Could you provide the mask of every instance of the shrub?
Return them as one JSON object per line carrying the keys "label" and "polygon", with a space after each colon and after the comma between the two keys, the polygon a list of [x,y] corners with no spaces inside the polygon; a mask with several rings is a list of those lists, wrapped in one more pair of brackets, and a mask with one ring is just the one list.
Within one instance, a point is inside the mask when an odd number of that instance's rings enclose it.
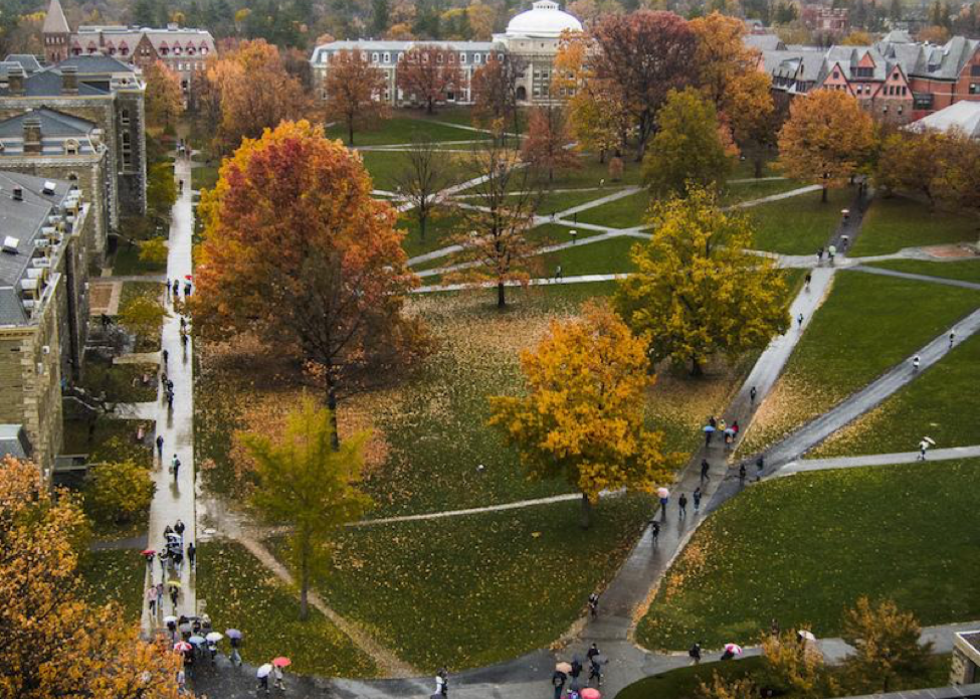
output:
{"label": "shrub", "polygon": [[621,157],[615,156],[609,161],[608,170],[609,177],[612,182],[619,182],[623,179],[624,164]]}
{"label": "shrub", "polygon": [[155,491],[155,486],[147,469],[141,467],[131,460],[116,462],[108,462],[94,466],[88,474],[85,496],[86,508],[94,520],[105,523],[126,523],[148,508]]}
{"label": "shrub", "polygon": [[168,247],[164,239],[160,238],[156,238],[139,243],[139,258],[141,262],[154,267],[164,267],[168,259]]}

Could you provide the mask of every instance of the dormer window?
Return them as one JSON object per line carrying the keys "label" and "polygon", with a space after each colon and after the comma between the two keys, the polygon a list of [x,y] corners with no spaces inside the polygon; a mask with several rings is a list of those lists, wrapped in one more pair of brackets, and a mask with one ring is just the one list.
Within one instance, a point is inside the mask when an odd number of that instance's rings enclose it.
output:
{"label": "dormer window", "polygon": [[74,139],[68,139],[65,141],[64,150],[66,155],[77,155],[79,151],[79,142]]}
{"label": "dormer window", "polygon": [[181,47],[177,46],[175,46],[173,50],[174,55],[181,55]]}

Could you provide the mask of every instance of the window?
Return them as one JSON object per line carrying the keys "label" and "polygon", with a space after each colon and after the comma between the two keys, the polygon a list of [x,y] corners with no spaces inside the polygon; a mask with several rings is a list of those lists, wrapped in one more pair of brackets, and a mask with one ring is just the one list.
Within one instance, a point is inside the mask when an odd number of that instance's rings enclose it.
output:
{"label": "window", "polygon": [[978,77],[980,77],[980,64],[976,65],[971,66],[971,76]]}
{"label": "window", "polygon": [[483,55],[484,61],[485,63],[489,62],[489,54],[485,54]]}
{"label": "window", "polygon": [[883,105],[882,112],[886,114],[887,114],[888,110],[888,106],[886,104],[884,107]]}
{"label": "window", "polygon": [[969,94],[973,95],[978,94],[980,94],[980,85],[979,85],[975,83],[971,83],[969,87]]}
{"label": "window", "polygon": [[64,146],[65,154],[68,155],[77,155],[79,151],[79,142],[74,139],[67,139]]}
{"label": "window", "polygon": [[466,64],[466,54],[464,53],[460,53],[459,60],[460,64]]}
{"label": "window", "polygon": [[208,48],[206,47],[201,47],[200,51],[201,55],[207,55],[208,52]]}
{"label": "window", "polygon": [[897,109],[897,113],[898,115],[902,115],[903,113],[903,106],[901,105],[899,105]]}
{"label": "window", "polygon": [[391,56],[390,52],[385,52],[383,56],[383,59],[385,64],[389,64],[391,61]]}
{"label": "window", "polygon": [[187,55],[194,55],[195,51],[196,50],[192,47],[188,47],[187,51]]}
{"label": "window", "polygon": [[833,72],[833,78],[835,79],[839,79],[839,71],[835,70]]}
{"label": "window", "polygon": [[175,46],[173,50],[174,55],[181,55],[181,47],[177,46]]}
{"label": "window", "polygon": [[379,54],[375,51],[372,55],[371,59],[372,63],[378,63],[379,61]]}
{"label": "window", "polygon": [[443,60],[443,55],[441,52],[436,54],[436,63],[441,65],[444,61]]}
{"label": "window", "polygon": [[128,109],[123,109],[121,113],[121,122],[123,126],[128,126],[130,123],[130,114]]}
{"label": "window", "polygon": [[476,64],[480,64],[481,62],[481,55],[477,53],[477,54],[474,55],[474,63]]}
{"label": "window", "polygon": [[907,88],[906,86],[902,86],[901,89],[901,94],[902,96],[906,96],[907,94]]}

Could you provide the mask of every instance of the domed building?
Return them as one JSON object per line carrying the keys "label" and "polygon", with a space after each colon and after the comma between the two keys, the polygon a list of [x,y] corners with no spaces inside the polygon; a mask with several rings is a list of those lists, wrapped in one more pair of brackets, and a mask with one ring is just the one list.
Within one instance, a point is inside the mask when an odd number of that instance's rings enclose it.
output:
{"label": "domed building", "polygon": [[527,67],[517,87],[518,101],[531,104],[547,103],[550,99],[550,84],[553,64],[562,34],[567,31],[582,31],[582,24],[577,18],[561,9],[558,3],[551,0],[537,0],[529,10],[520,13],[510,20],[504,33],[494,35],[491,42],[446,41],[391,41],[377,40],[336,41],[316,47],[310,60],[316,93],[322,99],[327,99],[323,87],[332,56],[342,51],[361,50],[370,62],[386,74],[386,86],[380,98],[394,106],[413,104],[415,99],[398,89],[396,76],[404,54],[416,45],[436,45],[448,51],[450,62],[457,63],[463,76],[463,83],[458,90],[445,94],[443,102],[466,105],[473,101],[470,83],[473,74],[490,60],[515,56],[523,60]]}

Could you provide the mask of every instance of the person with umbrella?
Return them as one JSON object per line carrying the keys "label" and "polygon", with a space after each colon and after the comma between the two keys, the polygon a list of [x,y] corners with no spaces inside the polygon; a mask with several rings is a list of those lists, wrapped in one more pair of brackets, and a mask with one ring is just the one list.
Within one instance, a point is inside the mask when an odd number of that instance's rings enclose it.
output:
{"label": "person with umbrella", "polygon": [[713,433],[716,431],[716,427],[710,424],[704,427],[703,431],[705,435],[705,447],[709,447],[710,445]]}
{"label": "person with umbrella", "polygon": [[168,631],[171,635],[172,640],[176,637],[177,629],[177,616],[166,616],[163,620],[167,627]]}
{"label": "person with umbrella", "polygon": [[596,686],[601,686],[602,682],[602,665],[606,659],[599,653],[595,643],[587,654],[590,664],[590,668],[588,680],[590,685],[593,679],[596,679]]}
{"label": "person with umbrella", "polygon": [[280,656],[272,660],[273,669],[274,683],[275,688],[281,690],[285,690],[283,669],[291,664],[290,658]]}
{"label": "person with umbrella", "polygon": [[150,571],[152,574],[152,565],[155,558],[156,550],[147,548],[140,552],[143,557],[144,557],[147,567],[151,569]]}
{"label": "person with umbrella", "polygon": [[724,651],[721,657],[721,660],[729,660],[736,655],[741,655],[743,651],[741,647],[734,643],[729,643],[724,645]]}
{"label": "person with umbrella", "polygon": [[242,632],[234,628],[226,630],[225,634],[229,639],[232,650],[229,658],[233,665],[241,666],[242,660],[239,651],[242,639]]}
{"label": "person with umbrella", "polygon": [[560,699],[566,682],[568,678],[567,672],[568,673],[572,667],[566,662],[561,662],[556,665],[552,678],[552,684],[554,688],[554,699]]}
{"label": "person with umbrella", "polygon": [[594,688],[588,687],[581,691],[580,699],[601,699],[601,695],[599,691]]}
{"label": "person with umbrella", "polygon": [[435,696],[446,697],[448,696],[448,674],[446,668],[441,668],[437,673],[435,678],[436,684]]}
{"label": "person with umbrella", "polygon": [[212,666],[215,664],[217,651],[217,643],[224,637],[221,633],[212,631],[206,635],[205,639],[207,643],[207,647],[210,655]]}
{"label": "person with umbrella", "polygon": [[699,642],[695,642],[689,650],[688,652],[693,661],[693,665],[698,665],[701,660],[701,646]]}
{"label": "person with umbrella", "polygon": [[666,520],[666,511],[669,500],[669,490],[664,487],[660,487],[657,491],[661,508],[661,520]]}
{"label": "person with umbrella", "polygon": [[936,443],[932,439],[926,436],[927,437],[923,437],[919,444],[919,455],[916,460],[926,461],[926,453],[930,447]]}
{"label": "person with umbrella", "polygon": [[258,687],[260,689],[264,689],[267,695],[269,692],[269,688],[268,679],[269,675],[272,671],[273,667],[269,662],[259,667],[256,672],[256,676],[259,682]]}

